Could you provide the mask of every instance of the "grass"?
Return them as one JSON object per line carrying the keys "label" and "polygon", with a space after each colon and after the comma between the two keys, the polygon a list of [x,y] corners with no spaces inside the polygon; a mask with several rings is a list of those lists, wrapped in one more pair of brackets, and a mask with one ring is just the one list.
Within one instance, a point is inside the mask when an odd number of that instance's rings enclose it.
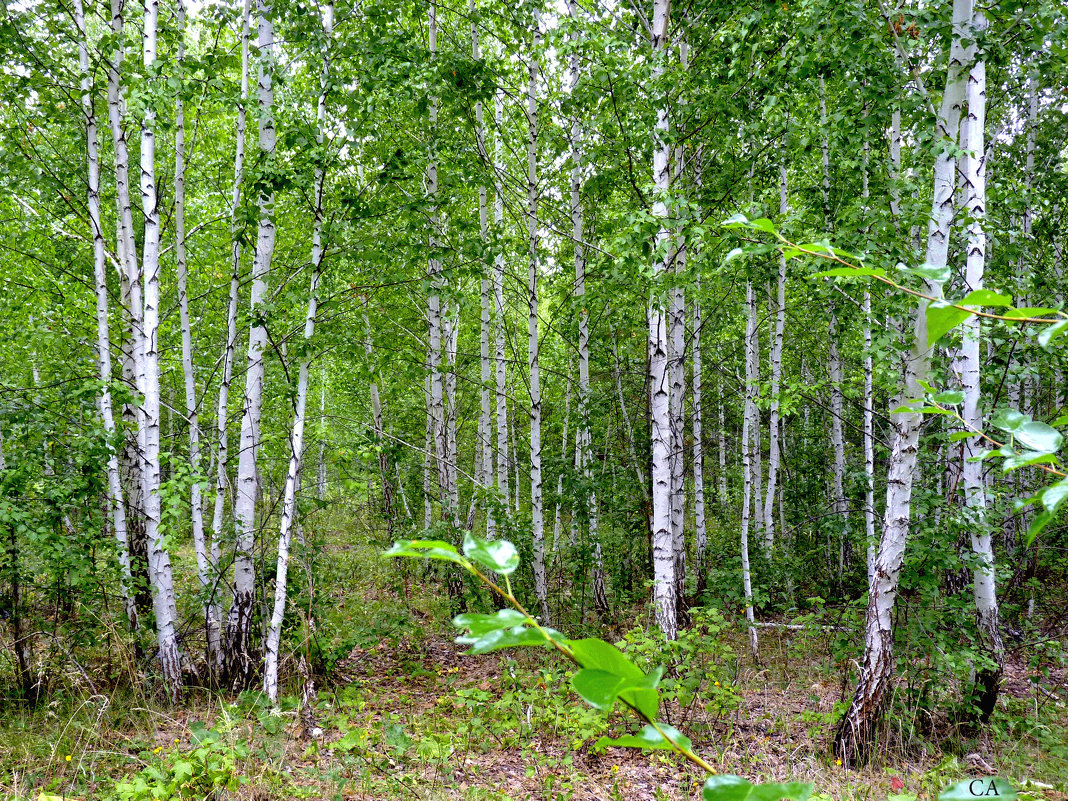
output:
{"label": "grass", "polygon": [[[5,799],[88,798],[379,799],[551,800],[696,799],[701,777],[673,756],[614,749],[599,754],[593,745],[601,735],[624,733],[630,722],[586,708],[569,689],[568,667],[540,650],[472,657],[453,644],[442,599],[426,590],[434,579],[417,568],[383,563],[371,548],[335,550],[324,563],[317,583],[328,596],[314,637],[302,649],[331,674],[317,693],[314,710],[322,736],[306,737],[298,708],[299,679],[289,670],[292,694],[275,712],[255,692],[228,699],[206,690],[191,690],[188,703],[178,710],[159,707],[135,684],[95,693],[72,678],[46,706],[31,713],[8,707],[0,720],[0,797]],[[843,770],[827,757],[826,744],[852,681],[849,666],[835,662],[830,636],[823,629],[762,631],[762,661],[758,665],[747,655],[744,633],[718,614],[706,613],[667,655],[686,667],[666,680],[664,716],[691,735],[698,749],[718,770],[757,779],[813,781],[821,799],[934,799],[940,789],[961,778],[983,775],[970,758],[974,753],[1017,786],[1026,779],[1043,783],[1030,798],[1063,801],[1068,783],[1068,734],[1063,667],[1049,672],[1040,691],[1031,680],[1041,674],[1028,663],[1011,663],[1006,691],[990,726],[971,735],[941,720],[924,730],[891,724],[874,761],[862,771]],[[640,625],[613,633],[638,663],[662,659],[665,645]],[[290,633],[290,646],[305,629],[298,623]]]}

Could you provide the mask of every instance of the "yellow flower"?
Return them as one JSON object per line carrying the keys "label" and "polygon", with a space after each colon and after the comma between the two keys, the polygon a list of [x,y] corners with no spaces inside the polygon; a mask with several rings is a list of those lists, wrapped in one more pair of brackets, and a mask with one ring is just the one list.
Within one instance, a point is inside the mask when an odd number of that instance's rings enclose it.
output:
{"label": "yellow flower", "polygon": [[611,770],[614,773],[618,773],[620,769],[618,765],[612,765]]}
{"label": "yellow flower", "polygon": [[721,686],[719,681],[715,681],[714,684],[714,686],[718,687]]}
{"label": "yellow flower", "polygon": [[842,764],[842,760],[840,759],[836,759],[836,766],[841,766]]}
{"label": "yellow flower", "polygon": [[161,745],[160,747],[155,748],[153,751],[154,754],[159,754],[163,750]]}
{"label": "yellow flower", "polygon": [[72,756],[70,755],[66,755],[65,757],[65,761],[69,762],[72,760]]}

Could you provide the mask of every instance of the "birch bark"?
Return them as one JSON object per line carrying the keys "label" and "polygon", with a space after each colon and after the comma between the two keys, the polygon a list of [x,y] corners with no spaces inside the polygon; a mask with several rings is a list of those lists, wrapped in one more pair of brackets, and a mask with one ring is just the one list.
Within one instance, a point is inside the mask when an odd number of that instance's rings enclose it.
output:
{"label": "birch bark", "polygon": [[[764,501],[764,550],[766,558],[771,559],[773,553],[775,537],[774,514],[774,500],[777,487],[780,458],[780,410],[779,397],[782,368],[782,357],[785,321],[785,299],[786,265],[785,255],[780,254],[775,300],[776,316],[770,345],[771,379],[770,391],[768,484]],[[784,218],[788,211],[788,175],[786,165],[780,165],[780,215]]]}
{"label": "birch bark", "polygon": [[[858,682],[852,701],[835,734],[832,750],[847,764],[859,763],[869,754],[884,713],[894,669],[893,638],[893,611],[898,589],[910,519],[911,492],[916,471],[922,414],[904,411],[894,416],[895,432],[888,465],[886,513],[869,593],[865,633],[865,649]],[[945,88],[937,122],[937,134],[942,144],[935,159],[931,217],[928,228],[925,262],[935,267],[946,266],[953,213],[957,142],[961,110],[965,92],[966,59],[963,42],[972,17],[972,0],[953,0],[952,41]],[[919,302],[914,319],[912,351],[906,363],[904,385],[906,399],[924,397],[920,382],[926,379],[931,365],[926,322],[926,301]]]}
{"label": "birch bark", "polygon": [[[257,464],[265,364],[264,351],[267,344],[267,331],[262,318],[262,309],[267,291],[267,281],[273,256],[276,232],[273,216],[274,191],[264,190],[256,200],[259,214],[256,247],[253,261],[250,312],[253,321],[250,330],[234,512],[236,535],[233,597],[226,624],[225,676],[233,689],[247,687],[251,681],[255,665],[251,649],[251,629],[255,583],[255,567],[254,562],[256,503],[259,486]],[[264,161],[269,162],[274,154],[276,138],[273,110],[273,82],[276,45],[270,0],[257,0],[258,24],[257,41],[259,53],[258,102],[258,145]]]}
{"label": "birch bark", "polygon": [[[160,285],[160,218],[155,176],[155,111],[150,102],[145,111],[141,127],[140,160],[142,209],[144,216],[143,262],[144,338],[139,368],[140,382],[143,392],[143,480],[145,524],[160,663],[165,690],[172,703],[176,703],[182,695],[181,658],[178,642],[176,602],[170,558],[163,541],[160,488],[160,371],[158,346]],[[157,46],[158,0],[146,0],[143,40],[143,65],[149,75],[156,68]]]}
{"label": "birch bark", "polygon": [[82,0],[74,0],[75,23],[78,30],[79,65],[81,72],[81,100],[86,126],[88,194],[87,203],[92,238],[96,305],[98,373],[101,381],[101,391],[97,401],[105,433],[109,443],[106,469],[109,511],[112,520],[120,570],[122,596],[130,630],[136,632],[139,625],[138,614],[134,598],[126,520],[126,513],[118,457],[115,450],[116,430],[111,393],[112,373],[105,246],[101,216],[99,135],[92,94],[92,79],[89,56],[89,42]]}
{"label": "birch bark", "polygon": [[[276,571],[274,604],[269,624],[265,654],[264,691],[272,703],[278,703],[278,666],[281,630],[287,601],[287,580],[290,557],[291,534],[296,515],[296,496],[299,486],[304,448],[305,416],[309,382],[311,355],[310,343],[314,335],[318,300],[318,290],[323,267],[323,201],[325,182],[325,170],[320,160],[315,172],[315,204],[311,256],[312,271],[304,330],[304,346],[299,365],[294,413],[290,438],[290,453],[283,497]],[[322,24],[324,43],[321,89],[317,106],[317,146],[323,147],[326,118],[326,100],[330,76],[330,51],[334,20],[334,5],[328,2],[323,9]],[[388,485],[382,465],[384,494]],[[379,407],[378,421],[380,426],[381,419]]]}

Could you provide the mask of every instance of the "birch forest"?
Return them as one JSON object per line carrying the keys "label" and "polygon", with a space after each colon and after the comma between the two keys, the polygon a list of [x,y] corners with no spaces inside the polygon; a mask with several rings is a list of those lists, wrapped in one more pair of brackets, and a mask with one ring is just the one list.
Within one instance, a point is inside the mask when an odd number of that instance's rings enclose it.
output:
{"label": "birch forest", "polygon": [[582,801],[1068,798],[1068,383],[1068,7],[1057,0],[786,0],[10,0],[0,26],[0,799],[436,799]]}

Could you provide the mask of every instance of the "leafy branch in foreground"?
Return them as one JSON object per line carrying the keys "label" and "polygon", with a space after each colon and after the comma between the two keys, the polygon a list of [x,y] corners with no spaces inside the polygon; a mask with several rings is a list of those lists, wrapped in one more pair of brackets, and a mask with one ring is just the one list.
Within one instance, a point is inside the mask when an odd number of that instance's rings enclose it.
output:
{"label": "leafy branch in foreground", "polygon": [[[735,775],[717,775],[715,769],[693,750],[692,742],[674,727],[656,720],[659,709],[658,686],[664,670],[661,666],[644,673],[617,647],[598,638],[568,639],[554,629],[541,625],[514,596],[509,578],[520,563],[515,545],[505,540],[485,540],[466,533],[461,553],[455,546],[440,540],[403,540],[394,544],[384,556],[447,561],[467,571],[510,605],[492,614],[466,613],[453,618],[453,625],[467,632],[455,640],[470,647],[470,654],[483,654],[509,647],[536,646],[552,648],[579,668],[570,679],[574,691],[594,708],[610,713],[618,702],[645,725],[638,733],[615,738],[601,737],[594,748],[629,747],[675,752],[708,774],[702,789],[703,801],[807,801],[814,787],[808,782],[753,784]],[[502,578],[495,580],[487,574],[491,572]]]}

